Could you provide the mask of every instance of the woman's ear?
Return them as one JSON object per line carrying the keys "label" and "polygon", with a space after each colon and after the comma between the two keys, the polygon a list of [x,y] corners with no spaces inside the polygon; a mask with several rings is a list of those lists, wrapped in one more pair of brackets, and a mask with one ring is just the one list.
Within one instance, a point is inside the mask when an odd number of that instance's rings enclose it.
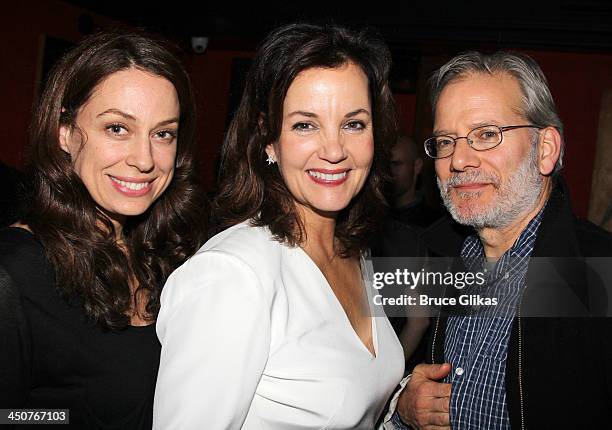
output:
{"label": "woman's ear", "polygon": [[556,128],[552,127],[547,127],[542,129],[538,151],[538,165],[540,173],[546,176],[553,173],[561,152],[562,140],[560,134]]}
{"label": "woman's ear", "polygon": [[277,158],[275,149],[273,143],[269,143],[266,147],[265,151],[268,156],[268,164],[272,164],[276,162],[277,162]]}
{"label": "woman's ear", "polygon": [[61,125],[59,129],[59,136],[58,136],[61,149],[66,153],[71,154],[71,143],[70,141],[72,137],[71,127],[67,125]]}

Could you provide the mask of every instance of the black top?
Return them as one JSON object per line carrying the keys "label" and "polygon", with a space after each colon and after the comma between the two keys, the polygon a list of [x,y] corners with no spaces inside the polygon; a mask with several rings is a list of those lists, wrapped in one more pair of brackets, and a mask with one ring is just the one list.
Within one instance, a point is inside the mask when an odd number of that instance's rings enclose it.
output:
{"label": "black top", "polygon": [[[69,304],[59,296],[54,281],[53,271],[45,257],[43,248],[30,232],[17,228],[0,229],[0,408],[61,408],[70,410],[70,425],[61,428],[90,429],[150,429],[152,425],[152,411],[154,391],[159,362],[160,348],[153,325],[142,327],[130,327],[121,331],[104,330],[87,319],[81,306]],[[21,424],[19,430],[29,427]]]}
{"label": "black top", "polygon": [[[557,257],[551,260],[550,270],[538,275],[529,267],[527,277],[527,286],[519,307],[524,310],[536,299],[540,305],[556,304],[558,297],[574,297],[590,304],[579,317],[514,317],[509,341],[505,383],[506,396],[511,427],[533,429],[592,429],[609,428],[612,421],[612,318],[597,318],[611,302],[607,296],[604,303],[598,303],[595,278],[588,276],[583,264],[584,259],[590,257],[610,257],[612,253],[612,235],[587,221],[576,218],[571,211],[569,191],[560,177],[547,202],[531,257]],[[450,219],[437,223],[420,236],[432,256],[445,255],[457,257],[460,253],[460,245],[469,232],[455,227]],[[428,362],[445,362],[444,349],[446,330],[446,318],[440,317],[432,322],[432,336],[429,340]],[[547,288],[541,288],[541,278],[551,280]],[[587,312],[595,310],[592,315]]]}
{"label": "black top", "polygon": [[18,170],[0,161],[0,227],[4,227],[9,225],[16,221],[18,217],[19,209],[21,204],[20,197],[20,189],[23,185],[24,178],[22,173]]}
{"label": "black top", "polygon": [[434,208],[428,205],[421,194],[417,194],[416,200],[410,204],[400,207],[391,208],[388,216],[397,221],[410,226],[420,228],[426,228],[431,225],[443,215],[443,212],[439,209]]}

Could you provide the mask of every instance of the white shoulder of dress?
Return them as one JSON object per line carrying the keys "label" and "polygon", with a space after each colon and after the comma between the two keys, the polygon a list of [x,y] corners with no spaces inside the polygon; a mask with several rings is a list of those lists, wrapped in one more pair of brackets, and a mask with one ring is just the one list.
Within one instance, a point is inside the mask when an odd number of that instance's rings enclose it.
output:
{"label": "white shoulder of dress", "polygon": [[267,228],[254,227],[242,222],[210,238],[198,251],[171,274],[164,285],[161,296],[162,308],[158,321],[165,319],[164,315],[169,309],[192,295],[214,294],[215,298],[210,300],[211,303],[219,300],[219,295],[234,296],[262,295],[267,300],[274,295],[276,285],[274,281],[280,272],[281,255],[285,246],[273,240]]}
{"label": "white shoulder of dress", "polygon": [[266,271],[271,277],[280,270],[281,255],[287,246],[273,239],[272,235],[267,227],[257,227],[250,225],[247,220],[245,222],[235,225],[219,233],[208,240],[197,252],[194,256],[196,259],[200,254],[213,253],[219,253],[234,257],[250,267],[257,274],[262,274]]}

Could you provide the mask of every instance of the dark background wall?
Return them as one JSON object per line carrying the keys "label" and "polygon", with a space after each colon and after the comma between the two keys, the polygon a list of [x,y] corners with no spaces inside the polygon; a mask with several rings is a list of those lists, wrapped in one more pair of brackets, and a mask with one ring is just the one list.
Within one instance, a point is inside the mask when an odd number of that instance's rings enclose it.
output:
{"label": "dark background wall", "polygon": [[[202,186],[209,191],[214,188],[217,156],[233,105],[239,96],[241,74],[263,36],[276,25],[297,20],[333,21],[355,27],[370,25],[378,28],[388,41],[394,56],[393,86],[401,115],[401,128],[423,140],[432,130],[426,82],[430,72],[461,50],[472,49],[486,50],[511,49],[526,52],[537,60],[546,74],[566,128],[565,175],[569,183],[576,212],[583,217],[587,215],[592,192],[592,178],[602,98],[605,91],[612,89],[612,4],[604,1],[546,1],[523,5],[516,3],[482,7],[476,2],[460,2],[410,6],[404,10],[388,7],[366,14],[345,11],[340,8],[314,13],[298,6],[258,11],[262,18],[249,11],[183,5],[179,2],[158,6],[136,2],[94,1],[22,0],[4,9],[2,35],[0,42],[0,91],[5,101],[0,108],[4,124],[1,130],[0,161],[22,170],[26,159],[27,131],[32,105],[36,100],[47,60],[93,31],[115,27],[143,27],[173,40],[183,51],[182,59],[192,79],[197,98],[199,122],[198,156]],[[209,36],[209,48],[202,54],[195,54],[190,47],[191,36]],[[430,200],[435,198],[432,164],[428,162],[424,174],[424,183]]]}
{"label": "dark background wall", "polygon": [[[83,35],[79,22],[84,10],[65,3],[52,1],[25,0],[13,3],[3,10],[2,26],[0,42],[0,92],[4,101],[0,106],[0,114],[4,121],[4,125],[0,131],[0,160],[15,167],[23,167],[28,128],[32,105],[38,93],[38,85],[42,77],[42,64],[45,35],[70,42],[77,42]],[[101,16],[95,16],[96,21],[102,28],[120,24]]]}

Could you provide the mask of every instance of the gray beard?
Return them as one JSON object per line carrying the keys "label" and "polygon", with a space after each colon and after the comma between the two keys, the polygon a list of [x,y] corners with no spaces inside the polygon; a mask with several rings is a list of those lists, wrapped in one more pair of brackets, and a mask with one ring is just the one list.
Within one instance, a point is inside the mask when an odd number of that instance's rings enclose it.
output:
{"label": "gray beard", "polygon": [[[538,169],[537,162],[537,144],[532,144],[529,154],[524,158],[505,184],[501,184],[501,178],[496,174],[479,170],[472,170],[460,173],[453,173],[449,180],[442,182],[438,177],[437,181],[441,197],[454,220],[461,224],[472,226],[477,230],[485,228],[492,228],[497,229],[507,227],[522,214],[534,208],[539,198],[542,188],[543,179]],[[481,193],[469,192],[455,193],[463,203],[461,211],[456,207],[450,196],[451,187],[462,184],[482,181],[493,183],[496,192],[487,206],[480,208],[476,202]]]}

